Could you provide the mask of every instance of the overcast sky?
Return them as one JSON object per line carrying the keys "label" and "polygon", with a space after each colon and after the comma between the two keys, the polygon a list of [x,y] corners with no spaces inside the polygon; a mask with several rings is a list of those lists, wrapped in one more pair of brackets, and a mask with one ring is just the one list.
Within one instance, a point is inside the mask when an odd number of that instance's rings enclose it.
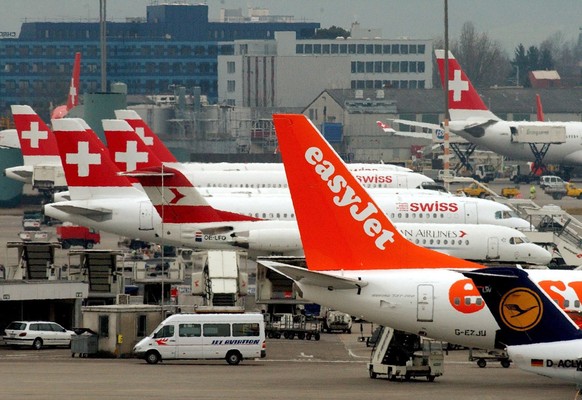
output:
{"label": "overcast sky", "polygon": [[[432,0],[209,0],[210,18],[214,20],[218,18],[220,8],[232,8],[263,7],[271,10],[271,14],[294,15],[297,20],[320,22],[324,28],[334,25],[348,29],[353,21],[358,21],[364,28],[381,28],[383,38],[406,37],[424,39],[442,37],[444,29],[444,1]],[[510,54],[520,42],[526,46],[537,45],[554,33],[561,32],[568,41],[577,40],[579,29],[582,25],[582,0],[449,0],[449,26],[451,39],[457,38],[462,24],[472,20],[478,32],[487,32],[492,39],[498,40]],[[5,6],[0,14],[0,32],[19,32],[21,23],[25,20],[34,21],[77,21],[90,19],[97,20],[99,15],[99,0],[0,0]],[[127,17],[145,17],[147,4],[164,2],[149,0],[108,0],[108,20],[122,21]]]}

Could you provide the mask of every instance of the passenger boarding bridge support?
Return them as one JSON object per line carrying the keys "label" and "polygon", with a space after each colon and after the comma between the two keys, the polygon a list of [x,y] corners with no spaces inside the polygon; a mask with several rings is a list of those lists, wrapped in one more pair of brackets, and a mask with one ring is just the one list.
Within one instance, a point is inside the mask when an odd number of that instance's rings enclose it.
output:
{"label": "passenger boarding bridge support", "polygon": [[477,145],[472,143],[462,143],[467,146],[464,151],[461,148],[459,143],[450,143],[450,147],[458,158],[460,162],[455,166],[454,170],[457,174],[464,166],[468,171],[473,171],[473,167],[469,160],[475,150]]}

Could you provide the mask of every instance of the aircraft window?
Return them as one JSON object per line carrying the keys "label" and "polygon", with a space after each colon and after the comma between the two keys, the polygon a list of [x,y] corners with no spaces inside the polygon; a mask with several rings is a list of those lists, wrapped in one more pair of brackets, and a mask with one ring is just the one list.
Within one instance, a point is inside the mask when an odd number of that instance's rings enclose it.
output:
{"label": "aircraft window", "polygon": [[458,244],[461,245],[462,244],[462,240],[458,240]]}
{"label": "aircraft window", "polygon": [[409,217],[409,213],[406,213],[405,216],[406,219],[410,218]]}
{"label": "aircraft window", "polygon": [[392,212],[390,216],[392,217],[390,218],[392,218],[396,217],[395,216],[394,212],[393,214]]}
{"label": "aircraft window", "polygon": [[574,307],[576,308],[580,308],[580,302],[579,300],[575,300],[574,303]]}
{"label": "aircraft window", "polygon": [[447,245],[448,244],[448,240],[444,239],[443,242],[444,245]]}
{"label": "aircraft window", "polygon": [[402,213],[398,213],[398,219],[401,219],[402,217]]}
{"label": "aircraft window", "polygon": [[426,239],[423,239],[423,245],[426,244]]}
{"label": "aircraft window", "polygon": [[460,299],[459,297],[455,297],[454,300],[454,304],[458,306],[459,306],[461,302],[460,303]]}
{"label": "aircraft window", "polygon": [[441,218],[444,218],[444,213],[441,213]]}
{"label": "aircraft window", "polygon": [[433,215],[433,218],[437,219],[435,218],[437,218],[437,214],[435,212]]}
{"label": "aircraft window", "polygon": [[287,218],[287,213],[285,213],[283,214],[284,218]]}
{"label": "aircraft window", "polygon": [[521,244],[525,242],[521,237],[514,237],[510,238],[510,244]]}
{"label": "aircraft window", "polygon": [[481,305],[483,301],[482,298],[480,298],[480,297],[476,299],[476,305],[479,305],[477,306]]}
{"label": "aircraft window", "polygon": [[422,218],[422,213],[417,215],[419,216],[417,217]]}
{"label": "aircraft window", "polygon": [[467,245],[469,245],[469,240],[466,240],[465,243]]}
{"label": "aircraft window", "polygon": [[264,219],[266,217],[266,213],[263,213],[262,216]]}
{"label": "aircraft window", "polygon": [[467,306],[471,305],[471,298],[469,297],[465,297],[465,305],[469,305]]}
{"label": "aircraft window", "polygon": [[416,240],[415,238],[415,243],[418,244],[420,243],[418,242],[420,242],[418,238]]}
{"label": "aircraft window", "polygon": [[441,242],[440,239],[436,241],[437,245],[440,245]]}
{"label": "aircraft window", "polygon": [[566,299],[564,301],[564,307],[567,308],[569,307],[569,301],[570,300]]}
{"label": "aircraft window", "polygon": [[431,245],[434,244],[434,239],[430,239],[430,243]]}
{"label": "aircraft window", "polygon": [[291,214],[291,217],[292,219],[295,218],[295,214]]}
{"label": "aircraft window", "polygon": [[269,217],[270,219],[274,218],[274,214],[273,213],[269,213]]}
{"label": "aircraft window", "polygon": [[280,217],[280,213],[277,213],[276,216],[279,220]]}

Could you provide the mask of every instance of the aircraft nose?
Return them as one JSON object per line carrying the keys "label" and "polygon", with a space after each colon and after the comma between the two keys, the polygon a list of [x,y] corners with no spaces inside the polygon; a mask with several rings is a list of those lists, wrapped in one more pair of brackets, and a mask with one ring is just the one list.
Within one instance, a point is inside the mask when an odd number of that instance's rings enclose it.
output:
{"label": "aircraft nose", "polygon": [[531,243],[532,248],[530,252],[529,252],[532,260],[535,264],[540,265],[547,265],[551,262],[552,258],[552,254],[548,251],[540,246]]}

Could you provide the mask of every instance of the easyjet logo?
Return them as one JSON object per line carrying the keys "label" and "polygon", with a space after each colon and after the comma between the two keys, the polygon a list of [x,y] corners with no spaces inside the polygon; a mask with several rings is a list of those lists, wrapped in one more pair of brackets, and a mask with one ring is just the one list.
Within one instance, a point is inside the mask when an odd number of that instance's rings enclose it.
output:
{"label": "easyjet logo", "polygon": [[355,190],[347,182],[346,178],[340,174],[336,174],[334,165],[329,161],[324,159],[323,151],[316,147],[309,147],[305,153],[305,158],[308,163],[314,167],[314,171],[320,176],[323,181],[327,182],[327,188],[334,194],[338,194],[332,198],[334,205],[341,208],[348,208],[350,217],[357,222],[361,222],[362,228],[365,234],[375,239],[374,243],[377,248],[384,251],[386,242],[394,242],[394,233],[388,230],[383,228],[382,224],[376,216],[380,214],[378,208],[371,202],[363,203],[362,199],[356,195]]}

